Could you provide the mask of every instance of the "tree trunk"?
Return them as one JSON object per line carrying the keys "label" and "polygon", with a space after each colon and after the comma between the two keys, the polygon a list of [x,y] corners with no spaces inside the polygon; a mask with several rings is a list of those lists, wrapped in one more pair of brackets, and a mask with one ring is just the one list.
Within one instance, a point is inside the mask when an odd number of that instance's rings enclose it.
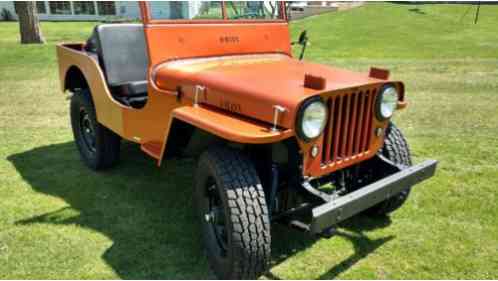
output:
{"label": "tree trunk", "polygon": [[15,9],[18,16],[20,29],[21,40],[21,44],[38,43],[46,43],[42,35],[41,30],[39,25],[39,21],[36,9],[36,5],[34,1],[14,1]]}

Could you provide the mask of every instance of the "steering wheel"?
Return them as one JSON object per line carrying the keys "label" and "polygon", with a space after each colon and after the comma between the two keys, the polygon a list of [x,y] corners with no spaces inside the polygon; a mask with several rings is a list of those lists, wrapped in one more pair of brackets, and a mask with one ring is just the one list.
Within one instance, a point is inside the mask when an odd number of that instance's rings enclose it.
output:
{"label": "steering wheel", "polygon": [[239,15],[234,16],[231,18],[236,19],[247,18],[251,19],[258,18],[260,15],[258,13],[252,12],[251,13],[247,13]]}

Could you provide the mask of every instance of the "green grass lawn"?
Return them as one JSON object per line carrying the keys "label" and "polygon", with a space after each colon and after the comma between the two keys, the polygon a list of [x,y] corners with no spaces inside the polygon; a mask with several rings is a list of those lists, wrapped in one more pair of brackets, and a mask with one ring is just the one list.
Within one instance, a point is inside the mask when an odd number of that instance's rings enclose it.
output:
{"label": "green grass lawn", "polygon": [[[371,65],[390,68],[394,78],[405,81],[409,107],[394,118],[409,140],[416,162],[429,158],[441,160],[436,177],[414,189],[408,203],[388,219],[371,219],[360,216],[341,224],[338,236],[331,239],[315,239],[279,226],[273,228],[273,266],[266,278],[420,279],[498,279],[498,6],[482,5],[479,24],[473,25],[474,8],[465,15],[469,5],[417,5],[369,4],[356,9],[304,19],[292,24],[293,38],[303,29],[308,29],[311,44],[305,56],[311,60],[366,72]],[[102,279],[123,278],[127,279],[212,278],[200,241],[192,203],[192,172],[195,168],[195,160],[168,160],[160,169],[134,145],[124,144],[122,165],[110,171],[95,174],[82,165],[74,145],[68,119],[68,102],[60,92],[54,44],[63,41],[82,41],[88,37],[95,23],[42,23],[42,30],[49,44],[42,46],[22,46],[18,44],[18,27],[16,23],[0,23],[0,279]]]}

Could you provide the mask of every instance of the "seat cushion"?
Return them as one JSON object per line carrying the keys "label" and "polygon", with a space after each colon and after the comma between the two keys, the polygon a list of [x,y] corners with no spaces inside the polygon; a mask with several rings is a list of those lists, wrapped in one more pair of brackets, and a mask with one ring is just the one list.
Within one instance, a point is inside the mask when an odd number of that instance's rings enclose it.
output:
{"label": "seat cushion", "polygon": [[[94,43],[96,52],[98,56],[108,82],[109,86],[114,87],[120,87],[121,85],[128,84],[132,81],[142,81],[146,80],[146,76],[148,64],[144,32],[142,24],[102,24],[97,26],[94,31],[94,42],[88,45],[90,49]],[[136,85],[132,85],[130,89],[134,89],[134,87],[144,87]]]}
{"label": "seat cushion", "polygon": [[123,84],[118,88],[120,88],[118,92],[119,95],[129,97],[146,96],[147,92],[147,81],[143,80],[145,81],[134,81]]}

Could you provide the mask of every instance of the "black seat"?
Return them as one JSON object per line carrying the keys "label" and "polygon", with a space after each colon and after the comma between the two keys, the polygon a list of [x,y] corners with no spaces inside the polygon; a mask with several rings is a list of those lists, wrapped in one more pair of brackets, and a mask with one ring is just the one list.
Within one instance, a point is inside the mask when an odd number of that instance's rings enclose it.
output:
{"label": "black seat", "polygon": [[114,94],[125,98],[138,97],[146,97],[147,93],[147,84],[146,77],[148,62],[143,28],[143,24],[103,24],[95,27],[92,37],[87,42],[86,49],[96,53],[110,88]]}
{"label": "black seat", "polygon": [[135,81],[124,84],[120,87],[121,94],[125,96],[132,97],[134,97],[144,95],[147,91],[147,81],[145,80],[143,81]]}

